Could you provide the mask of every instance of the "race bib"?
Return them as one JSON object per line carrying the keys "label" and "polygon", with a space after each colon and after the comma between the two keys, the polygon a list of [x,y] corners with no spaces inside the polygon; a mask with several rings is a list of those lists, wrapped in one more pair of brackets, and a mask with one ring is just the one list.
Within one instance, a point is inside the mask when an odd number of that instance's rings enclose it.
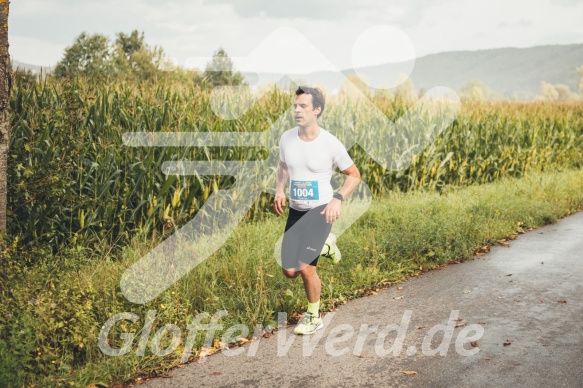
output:
{"label": "race bib", "polygon": [[292,200],[301,201],[315,201],[319,200],[318,181],[298,181],[292,180],[291,182],[290,197]]}

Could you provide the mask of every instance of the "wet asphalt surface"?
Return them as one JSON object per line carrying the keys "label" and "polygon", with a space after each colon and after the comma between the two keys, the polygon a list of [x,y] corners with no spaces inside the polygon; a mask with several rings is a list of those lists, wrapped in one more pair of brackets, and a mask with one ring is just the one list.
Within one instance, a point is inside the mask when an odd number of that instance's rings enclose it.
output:
{"label": "wet asphalt surface", "polygon": [[171,371],[166,378],[157,378],[146,382],[140,387],[265,387],[269,386],[290,387],[385,387],[389,386],[420,387],[583,387],[583,212],[579,212],[556,223],[521,235],[507,247],[496,246],[484,256],[415,277],[373,295],[351,301],[325,316],[327,326],[312,336],[296,336],[291,333],[292,327],[281,329],[268,338],[263,338],[232,350],[241,354],[218,353]]}

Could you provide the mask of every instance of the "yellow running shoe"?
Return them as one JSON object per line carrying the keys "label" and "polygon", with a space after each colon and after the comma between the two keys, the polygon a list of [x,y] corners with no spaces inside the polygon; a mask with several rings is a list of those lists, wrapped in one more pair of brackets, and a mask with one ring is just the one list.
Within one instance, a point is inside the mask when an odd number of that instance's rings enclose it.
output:
{"label": "yellow running shoe", "polygon": [[336,244],[336,236],[333,234],[331,232],[325,243],[322,250],[321,255],[322,256],[332,260],[333,264],[337,264],[341,259],[341,253]]}
{"label": "yellow running shoe", "polygon": [[312,334],[318,330],[323,329],[323,322],[320,314],[317,316],[309,312],[307,312],[300,320],[294,329],[293,332],[298,335],[307,335]]}

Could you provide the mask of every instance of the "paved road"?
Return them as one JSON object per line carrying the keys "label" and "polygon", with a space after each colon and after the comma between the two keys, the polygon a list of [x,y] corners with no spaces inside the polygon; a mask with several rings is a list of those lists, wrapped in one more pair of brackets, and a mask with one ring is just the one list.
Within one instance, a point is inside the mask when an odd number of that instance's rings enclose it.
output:
{"label": "paved road", "polygon": [[[172,371],[169,378],[160,378],[145,382],[144,387],[261,386],[302,387],[314,386],[329,387],[379,386],[480,387],[502,386],[543,387],[552,386],[583,387],[583,211],[551,225],[522,235],[508,247],[497,246],[483,257],[426,274],[402,283],[403,290],[392,287],[375,295],[352,301],[326,316],[329,325],[316,336],[297,337],[291,334],[291,328],[281,330],[271,337],[243,346],[243,355],[229,356],[219,354],[206,358],[204,363],[193,363]],[[306,341],[315,341],[314,349]],[[371,325],[378,325],[375,333]]]}

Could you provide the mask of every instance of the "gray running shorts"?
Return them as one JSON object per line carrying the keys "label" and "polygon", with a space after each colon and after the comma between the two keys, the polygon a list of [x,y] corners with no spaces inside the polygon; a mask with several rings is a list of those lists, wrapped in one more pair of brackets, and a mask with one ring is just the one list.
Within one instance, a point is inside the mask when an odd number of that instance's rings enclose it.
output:
{"label": "gray running shorts", "polygon": [[308,264],[316,267],[321,252],[325,242],[332,228],[332,224],[327,224],[325,215],[320,213],[328,204],[324,204],[307,211],[300,211],[290,208],[282,244],[282,268],[299,270]]}

